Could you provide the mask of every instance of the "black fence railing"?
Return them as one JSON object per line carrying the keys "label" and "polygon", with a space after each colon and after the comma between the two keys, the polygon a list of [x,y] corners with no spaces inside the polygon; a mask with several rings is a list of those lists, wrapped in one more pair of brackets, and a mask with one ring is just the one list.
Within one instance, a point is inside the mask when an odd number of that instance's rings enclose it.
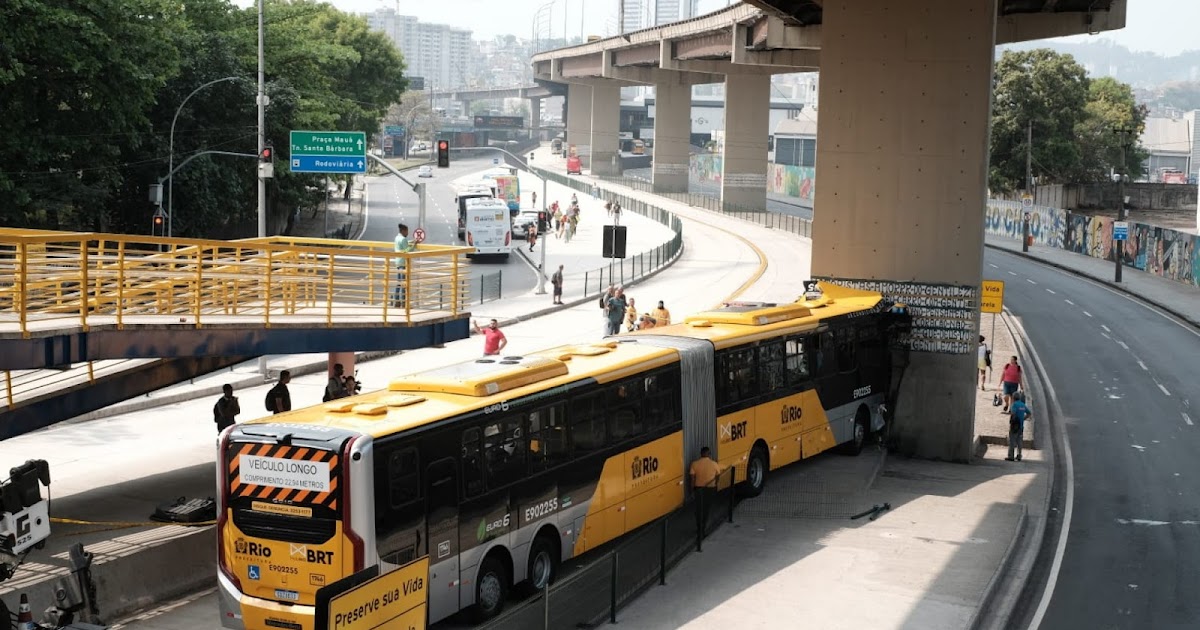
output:
{"label": "black fence railing", "polygon": [[717,195],[698,193],[674,193],[654,192],[652,183],[644,179],[633,177],[613,177],[603,176],[597,178],[602,181],[628,187],[635,190],[649,193],[710,211],[730,216],[767,227],[787,231],[802,236],[812,238],[812,221],[800,216],[775,212],[763,209],[745,208],[730,204],[723,204]]}
{"label": "black fence railing", "polygon": [[482,303],[502,299],[502,270],[498,270],[494,272],[483,273],[478,276],[473,283],[477,288],[478,292],[476,296],[478,303]]}
{"label": "black fence railing", "polygon": [[586,558],[586,564],[561,576],[554,584],[519,604],[485,626],[485,630],[570,630],[596,627],[606,623],[618,623],[618,612],[634,598],[656,584],[665,585],[670,570],[692,551],[702,551],[703,540],[725,522],[732,523],[736,498],[735,469],[731,468],[722,473],[711,488],[704,492],[696,491],[685,505],[613,543],[612,548]]}

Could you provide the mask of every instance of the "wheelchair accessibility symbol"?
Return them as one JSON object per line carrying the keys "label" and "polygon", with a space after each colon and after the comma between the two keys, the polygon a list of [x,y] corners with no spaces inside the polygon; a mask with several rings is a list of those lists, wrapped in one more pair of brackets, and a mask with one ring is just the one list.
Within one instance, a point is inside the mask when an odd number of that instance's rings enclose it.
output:
{"label": "wheelchair accessibility symbol", "polygon": [[248,578],[251,580],[260,580],[261,575],[260,571],[260,567],[257,565],[248,565]]}

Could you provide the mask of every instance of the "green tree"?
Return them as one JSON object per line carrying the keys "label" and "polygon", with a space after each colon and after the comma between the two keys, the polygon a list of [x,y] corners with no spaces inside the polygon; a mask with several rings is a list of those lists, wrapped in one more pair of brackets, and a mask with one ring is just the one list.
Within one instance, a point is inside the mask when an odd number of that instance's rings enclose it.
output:
{"label": "green tree", "polygon": [[1110,77],[1104,77],[1090,81],[1089,99],[1085,108],[1086,116],[1077,127],[1076,136],[1081,147],[1081,153],[1085,158],[1076,176],[1076,181],[1101,181],[1109,178],[1114,169],[1119,171],[1122,157],[1122,136],[1117,130],[1124,129],[1133,131],[1123,139],[1129,144],[1126,153],[1126,171],[1130,177],[1136,179],[1144,174],[1144,161],[1149,157],[1147,151],[1136,142],[1144,129],[1147,110],[1144,106],[1137,104],[1131,86]]}
{"label": "green tree", "polygon": [[1010,191],[1025,188],[1028,127],[1032,124],[1034,171],[1059,182],[1066,181],[1079,166],[1082,158],[1074,136],[1076,128],[1084,118],[1088,94],[1088,81],[1085,70],[1069,55],[1061,55],[1047,49],[1016,52],[1006,51],[995,65],[989,177],[989,185],[993,190]]}

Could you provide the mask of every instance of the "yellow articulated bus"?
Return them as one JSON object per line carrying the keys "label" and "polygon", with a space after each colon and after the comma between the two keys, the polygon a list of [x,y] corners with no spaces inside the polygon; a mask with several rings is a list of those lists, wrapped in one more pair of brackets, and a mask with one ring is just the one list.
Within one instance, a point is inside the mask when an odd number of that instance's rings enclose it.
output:
{"label": "yellow articulated bus", "polygon": [[560,563],[624,535],[682,506],[688,493],[687,466],[707,444],[724,466],[733,466],[747,496],[761,493],[769,471],[835,447],[857,454],[871,433],[883,427],[882,409],[891,377],[889,338],[908,321],[902,308],[882,300],[879,294],[822,284],[822,293],[787,305],[735,303],[688,318],[685,323],[517,356],[483,358],[398,378],[385,389],[230,427],[219,440],[219,585],[224,628],[312,630],[316,590],[375,564],[384,572],[429,555],[429,621],[435,622],[469,608],[481,619],[499,614],[513,585],[540,588],[554,579]]}

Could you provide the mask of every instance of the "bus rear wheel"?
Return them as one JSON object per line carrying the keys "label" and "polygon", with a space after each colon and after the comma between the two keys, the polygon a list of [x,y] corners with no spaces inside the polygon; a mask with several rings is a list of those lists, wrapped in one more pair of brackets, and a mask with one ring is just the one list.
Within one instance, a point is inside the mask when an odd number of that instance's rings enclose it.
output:
{"label": "bus rear wheel", "polygon": [[869,424],[870,420],[870,413],[862,406],[856,416],[853,427],[852,439],[841,445],[840,449],[843,454],[853,456],[857,456],[862,452],[870,432]]}
{"label": "bus rear wheel", "polygon": [[540,535],[532,543],[528,564],[527,577],[527,589],[530,593],[540,591],[553,582],[557,574],[559,559],[559,554],[554,548],[553,542],[549,536]]}
{"label": "bus rear wheel", "polygon": [[507,572],[503,562],[494,556],[490,556],[482,562],[476,582],[476,600],[473,617],[478,622],[490,619],[499,614],[503,608],[508,594],[508,583]]}
{"label": "bus rear wheel", "polygon": [[746,479],[741,485],[741,495],[748,497],[755,497],[762,493],[765,486],[765,481],[769,468],[769,462],[766,450],[762,445],[756,445],[751,451],[745,468]]}

